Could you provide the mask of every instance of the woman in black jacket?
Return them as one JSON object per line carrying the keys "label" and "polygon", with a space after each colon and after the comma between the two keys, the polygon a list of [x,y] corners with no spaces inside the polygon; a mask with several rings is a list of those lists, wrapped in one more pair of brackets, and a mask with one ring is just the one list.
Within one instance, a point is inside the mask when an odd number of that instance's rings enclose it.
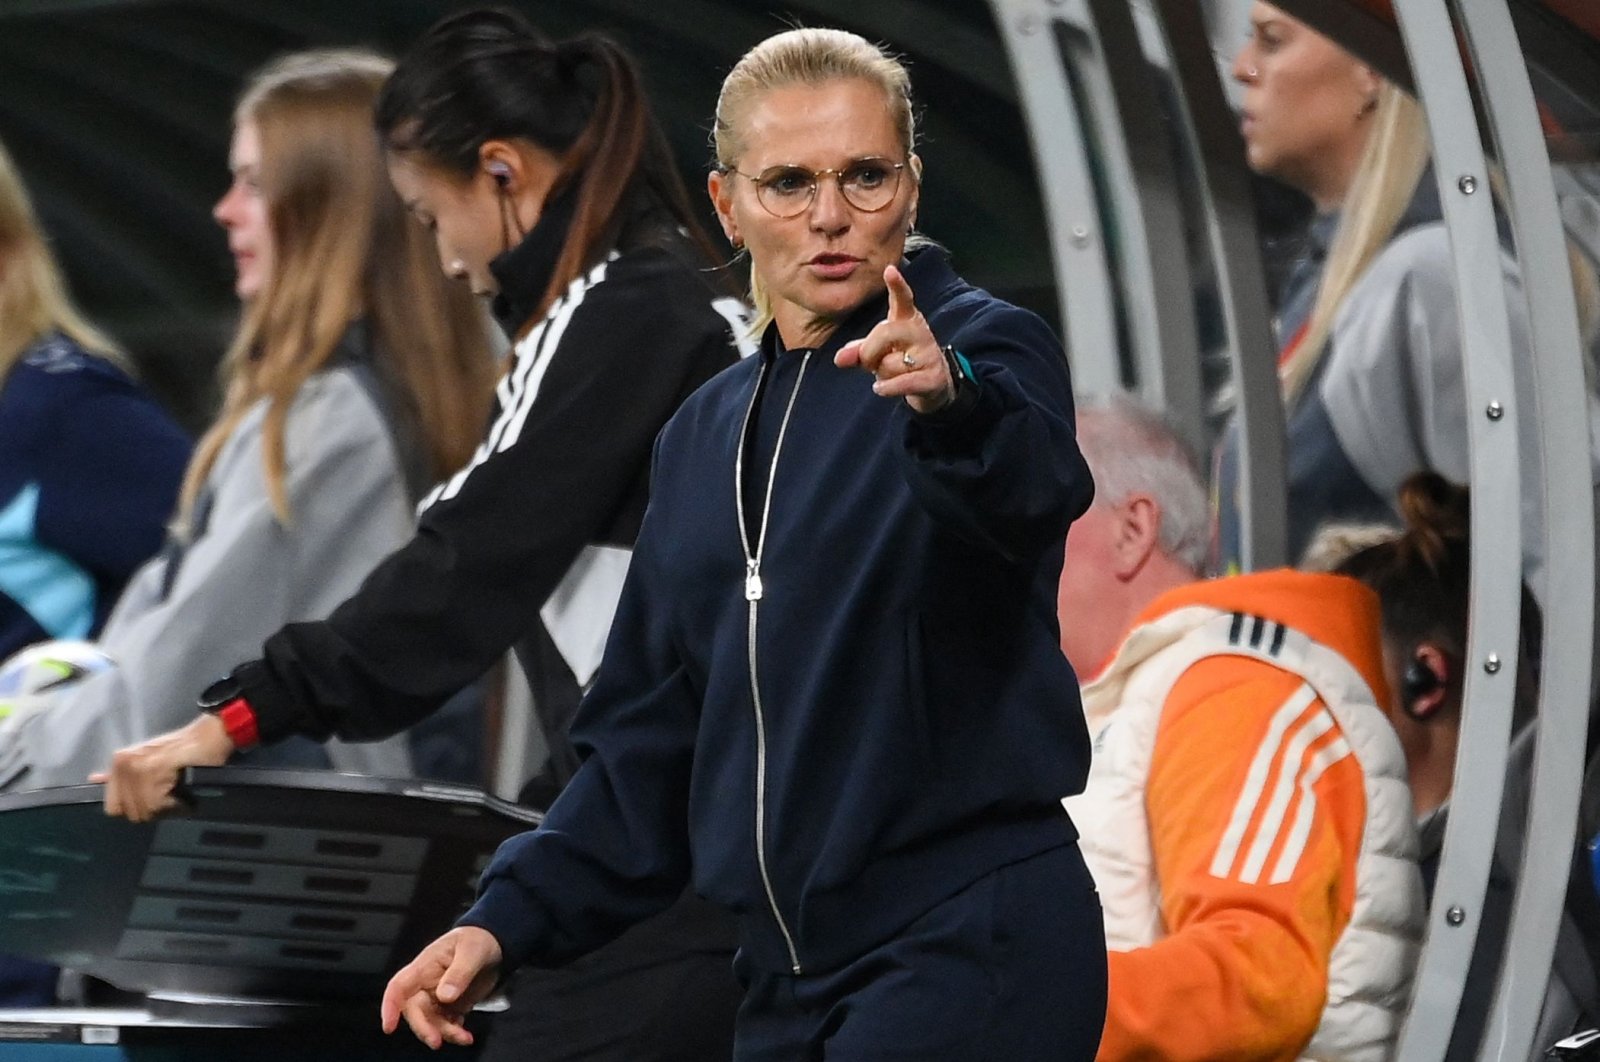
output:
{"label": "woman in black jacket", "polygon": [[[515,345],[488,433],[468,463],[424,497],[416,537],[388,558],[326,622],[289,625],[267,641],[262,659],[240,666],[201,697],[208,712],[184,729],[115,755],[107,787],[107,810],[143,820],[167,805],[178,769],[222,762],[236,749],[293,735],[370,739],[394,733],[423,718],[514,646],[531,683],[552,755],[534,789],[551,794],[567,782],[579,762],[565,733],[580,692],[593,678],[645,507],[650,451],[658,430],[689,393],[736,359],[743,305],[703,279],[715,255],[698,229],[631,60],[603,36],[553,42],[511,13],[480,10],[447,18],[421,39],[383,88],[376,115],[395,187],[413,215],[434,232],[442,267],[486,297]],[[728,1053],[737,988],[729,971],[734,939],[726,916],[692,897],[571,969],[526,972],[511,986],[512,1012],[499,1021],[489,1056],[704,1060]]]}
{"label": "woman in black jacket", "polygon": [[739,915],[742,1003],[734,1053],[740,1059],[1090,1060],[1104,1022],[1106,958],[1099,906],[1060,798],[1082,788],[1090,751],[1073,673],[1061,653],[1054,605],[1066,530],[1093,492],[1074,438],[1070,383],[1060,345],[1039,318],[963,282],[937,247],[907,247],[921,183],[905,69],[872,44],[844,31],[794,30],[758,44],[727,77],[717,111],[718,168],[708,182],[726,235],[750,251],[757,314],[766,326],[760,352],[700,389],[668,424],[657,445],[650,504],[600,673],[571,731],[583,763],[540,829],[508,841],[486,871],[474,909],[391,981],[382,1011],[388,1029],[403,1017],[428,1044],[465,1040],[459,1018],[505,968],[566,961],[671,902],[685,883]]}

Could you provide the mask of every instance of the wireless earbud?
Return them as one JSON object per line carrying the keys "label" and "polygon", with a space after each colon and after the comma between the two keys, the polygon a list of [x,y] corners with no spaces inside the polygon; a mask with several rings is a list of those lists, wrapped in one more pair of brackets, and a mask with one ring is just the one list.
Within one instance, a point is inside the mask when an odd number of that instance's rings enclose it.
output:
{"label": "wireless earbud", "polygon": [[1413,658],[1406,666],[1401,677],[1402,708],[1412,719],[1425,720],[1433,714],[1432,709],[1419,711],[1413,702],[1442,688],[1444,684],[1443,680],[1432,667],[1419,658]]}

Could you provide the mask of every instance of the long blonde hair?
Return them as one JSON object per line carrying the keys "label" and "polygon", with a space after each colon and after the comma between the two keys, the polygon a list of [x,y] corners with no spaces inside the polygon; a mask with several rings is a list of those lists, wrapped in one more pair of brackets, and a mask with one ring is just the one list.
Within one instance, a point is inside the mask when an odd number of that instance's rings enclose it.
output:
{"label": "long blonde hair", "polygon": [[64,334],[89,353],[108,359],[130,372],[130,364],[116,343],[86,320],[70,301],[64,279],[43,233],[15,163],[4,147],[0,144],[0,382],[30,347],[51,330]]}
{"label": "long blonde hair", "polygon": [[1393,84],[1385,81],[1379,90],[1368,141],[1350,187],[1303,336],[1279,368],[1284,399],[1292,403],[1305,388],[1327,348],[1336,317],[1346,298],[1390,240],[1416,193],[1431,156],[1423,110],[1416,100]]}
{"label": "long blonde hair", "polygon": [[[1326,351],[1340,308],[1378,255],[1392,239],[1427,170],[1431,155],[1426,120],[1419,102],[1391,82],[1382,83],[1369,137],[1345,201],[1305,330],[1279,368],[1283,396],[1290,405],[1302,394]],[[1592,345],[1600,319],[1600,282],[1586,259],[1569,240],[1568,255],[1586,350]],[[1498,168],[1490,168],[1491,186],[1503,195],[1503,178]],[[1592,381],[1595,372],[1587,355],[1584,368]]]}
{"label": "long blonde hair", "polygon": [[[746,110],[766,92],[788,85],[816,85],[835,80],[863,79],[883,89],[903,151],[909,159],[916,147],[916,123],[908,71],[900,60],[864,38],[843,30],[819,28],[796,28],[769,37],[746,52],[727,75],[719,92],[712,140],[718,166],[726,172],[735,168],[746,147],[740,135]],[[772,306],[756,270],[751,269],[750,300],[753,310],[752,330],[759,333],[772,321]],[[924,238],[912,237],[907,247],[929,242]],[[920,173],[908,166],[913,180],[920,180]]]}
{"label": "long blonde hair", "polygon": [[260,181],[272,243],[271,268],[258,294],[250,301],[223,364],[224,402],[218,418],[199,443],[182,491],[183,513],[189,513],[224,444],[256,402],[268,403],[263,430],[265,471],[272,508],[282,523],[291,522],[286,486],[285,425],[300,386],[328,365],[353,321],[364,318],[379,370],[396,388],[415,423],[433,476],[445,475],[470,457],[486,417],[493,370],[484,318],[464,287],[443,277],[429,236],[409,218],[389,184],[373,120],[373,105],[393,63],[371,52],[338,50],[298,53],[269,64],[250,82],[235,111],[235,124],[253,122],[260,139]]}

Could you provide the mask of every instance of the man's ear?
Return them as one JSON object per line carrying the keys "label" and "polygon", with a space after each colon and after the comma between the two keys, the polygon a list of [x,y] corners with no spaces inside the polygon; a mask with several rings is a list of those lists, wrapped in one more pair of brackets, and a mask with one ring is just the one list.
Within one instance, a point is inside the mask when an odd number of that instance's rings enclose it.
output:
{"label": "man's ear", "polygon": [[1161,512],[1159,503],[1147,493],[1132,493],[1112,508],[1115,515],[1113,547],[1114,573],[1118,579],[1126,581],[1137,575],[1159,547]]}

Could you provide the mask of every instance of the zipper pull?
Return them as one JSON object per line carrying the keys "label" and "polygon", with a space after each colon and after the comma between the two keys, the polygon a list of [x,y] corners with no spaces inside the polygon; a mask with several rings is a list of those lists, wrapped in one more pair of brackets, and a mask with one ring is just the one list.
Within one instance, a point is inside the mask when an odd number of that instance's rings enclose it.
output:
{"label": "zipper pull", "polygon": [[745,583],[745,596],[748,601],[759,601],[763,595],[763,584],[759,572],[759,561],[749,560],[747,564],[747,573]]}

